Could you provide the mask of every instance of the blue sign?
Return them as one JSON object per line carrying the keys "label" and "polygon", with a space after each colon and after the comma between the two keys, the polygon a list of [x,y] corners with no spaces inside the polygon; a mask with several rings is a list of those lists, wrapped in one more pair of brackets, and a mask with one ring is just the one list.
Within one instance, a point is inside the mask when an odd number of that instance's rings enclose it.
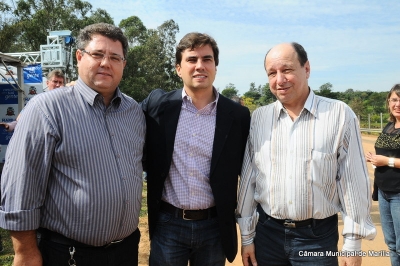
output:
{"label": "blue sign", "polygon": [[[9,84],[0,84],[0,104],[7,104],[5,105],[14,104],[18,104],[18,92]],[[13,86],[16,88],[17,88],[15,85]]]}
{"label": "blue sign", "polygon": [[42,83],[42,71],[41,64],[32,64],[34,65],[30,65],[23,68],[24,78],[24,83]]}

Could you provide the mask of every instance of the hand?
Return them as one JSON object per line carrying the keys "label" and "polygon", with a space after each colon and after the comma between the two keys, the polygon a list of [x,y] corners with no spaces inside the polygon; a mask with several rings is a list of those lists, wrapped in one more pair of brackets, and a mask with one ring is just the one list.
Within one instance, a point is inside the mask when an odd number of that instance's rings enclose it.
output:
{"label": "hand", "polygon": [[343,266],[361,266],[362,258],[361,256],[355,256],[351,257],[341,257],[340,260],[340,265]]}
{"label": "hand", "polygon": [[0,126],[5,128],[7,130],[9,127],[7,123],[0,123]]}
{"label": "hand", "polygon": [[387,166],[389,158],[385,156],[381,155],[377,155],[370,152],[364,155],[366,156],[367,162],[371,162],[372,164],[373,165],[377,167],[382,166]]}
{"label": "hand", "polygon": [[244,266],[257,266],[257,262],[255,256],[255,247],[253,242],[252,244],[244,246],[242,246],[242,261]]}

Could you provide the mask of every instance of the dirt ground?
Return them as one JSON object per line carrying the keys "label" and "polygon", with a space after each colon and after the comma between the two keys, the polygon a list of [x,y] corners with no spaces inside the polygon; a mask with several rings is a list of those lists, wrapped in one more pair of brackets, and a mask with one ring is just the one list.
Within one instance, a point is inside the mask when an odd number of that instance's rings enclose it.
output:
{"label": "dirt ground", "polygon": [[[384,241],[380,221],[378,205],[378,202],[373,202],[371,212],[372,219],[376,227],[378,232],[376,237],[374,241],[363,240],[362,248],[367,254],[363,259],[362,266],[390,265],[390,261],[389,257],[381,256],[373,256],[369,254],[369,251],[387,251],[387,247]],[[148,259],[150,247],[149,244],[147,222],[147,217],[141,217],[140,220],[139,226],[141,233],[141,239],[139,249],[139,266],[143,266],[148,265]],[[365,152],[370,151],[374,151],[374,145],[376,138],[376,136],[363,135],[363,147]],[[231,263],[227,262],[225,266],[242,266],[241,257],[239,253],[235,260]],[[370,164],[368,164],[368,168],[370,179],[372,185],[373,177],[373,170]],[[340,233],[343,227],[343,223],[341,219],[339,221],[339,231]],[[341,248],[343,243],[343,239],[340,235],[339,244],[339,251]],[[240,249],[240,237],[239,239],[239,251]],[[382,255],[385,252],[381,252]]]}

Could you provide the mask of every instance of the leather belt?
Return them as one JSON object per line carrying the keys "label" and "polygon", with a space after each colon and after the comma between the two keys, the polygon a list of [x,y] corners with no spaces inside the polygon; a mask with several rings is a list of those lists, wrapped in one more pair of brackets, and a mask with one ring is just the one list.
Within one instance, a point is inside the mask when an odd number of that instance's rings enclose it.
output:
{"label": "leather belt", "polygon": [[162,201],[161,200],[160,207],[161,210],[174,215],[176,218],[180,218],[186,220],[204,220],[216,217],[217,215],[217,211],[215,206],[207,209],[197,210],[191,210],[181,209],[174,206],[166,202]]}
{"label": "leather belt", "polygon": [[117,246],[118,244],[122,243],[124,239],[116,240],[109,243],[103,246],[94,246],[82,243],[66,237],[63,235],[45,228],[41,228],[37,229],[37,231],[40,235],[40,239],[42,239],[46,240],[60,244],[72,246],[76,247],[91,248],[95,248],[99,249],[104,248],[108,248],[113,246]]}
{"label": "leather belt", "polygon": [[331,216],[324,219],[314,219],[312,218],[300,221],[293,220],[289,219],[278,219],[271,216],[264,212],[264,211],[261,206],[258,203],[257,210],[260,214],[260,218],[265,215],[265,218],[268,218],[282,225],[287,228],[298,228],[310,226],[315,226],[324,221],[332,220],[336,219],[337,222],[337,214],[335,214]]}

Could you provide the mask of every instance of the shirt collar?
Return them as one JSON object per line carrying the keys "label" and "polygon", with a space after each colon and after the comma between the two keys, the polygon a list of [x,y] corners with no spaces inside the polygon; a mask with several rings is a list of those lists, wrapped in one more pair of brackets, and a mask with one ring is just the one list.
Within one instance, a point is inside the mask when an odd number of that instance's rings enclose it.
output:
{"label": "shirt collar", "polygon": [[[309,112],[316,117],[317,115],[317,111],[316,96],[314,92],[309,87],[309,94],[303,107],[302,113],[304,109],[305,109]],[[276,102],[277,115],[278,114],[277,118],[278,120],[282,112],[286,112],[285,108],[282,103],[278,100]]]}
{"label": "shirt collar", "polygon": [[184,88],[182,90],[182,106],[188,108],[189,110],[190,106],[191,106],[196,109],[196,111],[204,111],[210,114],[216,114],[216,108],[219,98],[219,94],[215,88],[214,86],[213,88],[213,92],[215,96],[215,100],[208,104],[201,110],[197,110],[197,109],[193,104],[192,99],[186,92]]}
{"label": "shirt collar", "polygon": [[[79,76],[76,84],[74,85],[81,94],[82,96],[85,100],[87,102],[92,106],[93,106],[96,100],[96,98],[102,101],[103,101],[103,96],[88,86],[83,81]],[[116,106],[117,107],[119,106],[121,102],[122,94],[118,87],[117,86],[113,99],[111,100],[111,104]]]}

